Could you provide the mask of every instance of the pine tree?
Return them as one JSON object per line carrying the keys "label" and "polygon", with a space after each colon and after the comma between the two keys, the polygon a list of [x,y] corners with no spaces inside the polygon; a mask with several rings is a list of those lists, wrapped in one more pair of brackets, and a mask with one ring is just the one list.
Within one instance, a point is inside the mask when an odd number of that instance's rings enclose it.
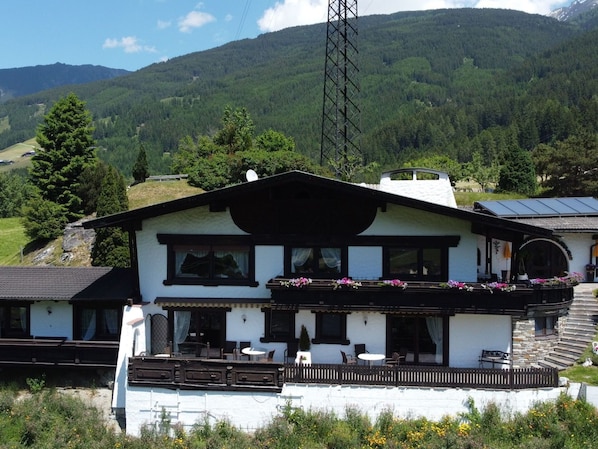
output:
{"label": "pine tree", "polygon": [[137,159],[133,167],[132,171],[132,175],[136,184],[145,182],[146,178],[150,176],[146,152],[144,146],[140,144],[139,153],[138,151]]}
{"label": "pine tree", "polygon": [[44,122],[38,127],[36,139],[42,150],[32,158],[32,166],[30,173],[32,183],[38,188],[42,199],[56,203],[66,210],[66,219],[70,221],[81,217],[83,213],[82,199],[77,194],[79,177],[86,167],[96,162],[95,145],[92,135],[93,131],[91,115],[85,108],[85,103],[79,100],[75,94],[71,93],[64,98],[56,102],[44,118]]}
{"label": "pine tree", "polygon": [[[96,238],[91,254],[93,266],[130,267],[130,259],[128,245],[128,238],[126,234],[122,229],[112,227],[110,228],[101,228],[96,231]],[[115,168],[110,167],[102,183],[102,187],[97,202],[97,216],[99,217],[128,210],[128,204],[125,182],[123,178]]]}
{"label": "pine tree", "polygon": [[511,144],[505,154],[505,163],[500,172],[498,184],[499,190],[504,191],[514,192],[529,196],[533,195],[537,189],[537,184],[535,170],[531,157],[530,152],[522,149],[517,144]]}

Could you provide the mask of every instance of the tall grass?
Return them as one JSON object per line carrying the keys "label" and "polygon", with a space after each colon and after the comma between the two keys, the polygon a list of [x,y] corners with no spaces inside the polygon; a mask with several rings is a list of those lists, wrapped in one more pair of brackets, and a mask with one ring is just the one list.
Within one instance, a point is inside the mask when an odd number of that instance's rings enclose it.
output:
{"label": "tall grass", "polygon": [[374,422],[362,411],[350,408],[341,416],[323,411],[296,409],[288,405],[269,423],[252,433],[244,432],[225,421],[212,424],[207,421],[200,421],[188,430],[173,424],[167,412],[163,411],[159,425],[143,427],[138,438],[129,436],[102,423],[101,413],[78,399],[49,389],[42,389],[16,400],[15,389],[2,389],[0,393],[0,447],[16,449],[24,448],[149,449],[219,449],[224,448],[247,449],[354,449],[405,449],[409,448],[498,449],[586,449],[598,445],[598,414],[596,409],[587,403],[562,395],[557,400],[536,404],[528,413],[511,413],[492,403],[481,410],[470,400],[467,412],[455,417],[446,417],[436,423],[425,418],[409,419],[396,418],[390,410],[383,411]]}

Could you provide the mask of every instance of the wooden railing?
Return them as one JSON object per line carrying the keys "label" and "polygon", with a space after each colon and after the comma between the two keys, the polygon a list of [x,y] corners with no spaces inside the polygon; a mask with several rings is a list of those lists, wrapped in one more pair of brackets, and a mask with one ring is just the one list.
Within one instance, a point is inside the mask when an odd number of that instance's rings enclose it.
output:
{"label": "wooden railing", "polygon": [[285,382],[325,384],[380,385],[385,386],[448,387],[499,389],[516,389],[554,387],[558,387],[558,370],[549,368],[502,369],[474,368],[459,368],[428,366],[374,366],[350,365],[308,365],[285,365]]}
{"label": "wooden railing", "polygon": [[104,341],[67,340],[63,338],[8,339],[0,337],[0,366],[23,366],[27,365],[50,366],[74,366],[96,368],[115,368],[118,354],[118,341]]}
{"label": "wooden railing", "polygon": [[374,366],[327,364],[299,365],[227,360],[143,357],[129,358],[128,381],[130,385],[188,389],[247,390],[280,391],[284,383],[298,383],[340,385],[372,385],[396,387],[404,386],[425,387],[448,387],[514,390],[528,388],[549,388],[558,386],[558,370],[549,368],[505,369],[473,368],[456,368],[433,366]]}

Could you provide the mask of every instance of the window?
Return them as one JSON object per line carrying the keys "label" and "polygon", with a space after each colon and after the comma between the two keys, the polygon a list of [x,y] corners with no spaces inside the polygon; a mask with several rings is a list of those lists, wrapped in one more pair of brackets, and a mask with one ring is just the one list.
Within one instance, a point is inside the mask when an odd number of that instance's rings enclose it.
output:
{"label": "window", "polygon": [[268,309],[263,309],[265,316],[265,337],[261,340],[264,342],[287,342],[296,339],[295,334],[295,317],[296,313],[294,311],[278,310]]}
{"label": "window", "polygon": [[552,335],[556,334],[557,323],[559,318],[555,316],[546,316],[544,317],[539,317],[535,318],[535,336],[543,336]]}
{"label": "window", "polygon": [[5,305],[0,308],[0,337],[11,338],[24,338],[30,336],[29,318],[30,312],[29,305]]}
{"label": "window", "polygon": [[94,307],[88,306],[75,306],[74,311],[74,335],[75,339],[88,341],[92,340],[101,341],[118,341],[119,339],[122,317],[122,306],[98,306]]}
{"label": "window", "polygon": [[335,247],[313,246],[314,247],[297,247],[287,248],[288,272],[288,276],[305,276],[317,278],[335,278],[344,274],[346,265],[346,251],[339,247]]}
{"label": "window", "polygon": [[346,314],[339,313],[320,312],[316,314],[316,336],[313,342],[317,344],[318,343],[345,344],[350,344],[346,337]]}
{"label": "window", "polygon": [[394,247],[385,249],[384,264],[384,269],[385,277],[392,278],[428,281],[438,281],[445,280],[448,275],[448,250],[440,248],[421,248],[399,247]]}
{"label": "window", "polygon": [[254,285],[254,248],[245,237],[235,236],[192,236],[158,235],[159,243],[167,243],[167,278],[164,282],[165,285],[180,284],[207,285]]}

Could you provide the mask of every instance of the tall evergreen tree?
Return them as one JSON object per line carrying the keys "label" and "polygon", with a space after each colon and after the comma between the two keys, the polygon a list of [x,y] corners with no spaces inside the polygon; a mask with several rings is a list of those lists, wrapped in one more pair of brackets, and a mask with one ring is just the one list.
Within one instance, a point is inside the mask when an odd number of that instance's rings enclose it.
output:
{"label": "tall evergreen tree", "polygon": [[[96,238],[91,253],[92,261],[92,265],[98,266],[126,267],[130,266],[130,260],[128,244],[128,236],[121,228],[101,228],[96,231]],[[126,192],[126,187],[124,179],[115,168],[110,167],[102,183],[102,187],[97,202],[97,216],[99,217],[128,210],[128,202]]]}
{"label": "tall evergreen tree", "polygon": [[82,199],[76,194],[81,173],[86,167],[95,163],[96,157],[94,148],[93,131],[91,114],[86,110],[85,105],[73,92],[55,103],[44,118],[44,122],[38,127],[36,139],[42,150],[32,158],[32,166],[30,172],[32,182],[39,190],[42,199],[56,203],[65,209],[67,221],[82,217],[83,210]]}
{"label": "tall evergreen tree", "polygon": [[140,144],[139,150],[136,161],[133,167],[132,171],[132,175],[136,184],[145,182],[146,178],[150,176],[146,152],[144,146]]}
{"label": "tall evergreen tree", "polygon": [[498,185],[498,189],[502,191],[507,191],[514,192],[529,196],[534,194],[537,189],[537,185],[535,169],[529,152],[520,148],[517,144],[510,144],[505,153],[505,163],[500,171]]}

